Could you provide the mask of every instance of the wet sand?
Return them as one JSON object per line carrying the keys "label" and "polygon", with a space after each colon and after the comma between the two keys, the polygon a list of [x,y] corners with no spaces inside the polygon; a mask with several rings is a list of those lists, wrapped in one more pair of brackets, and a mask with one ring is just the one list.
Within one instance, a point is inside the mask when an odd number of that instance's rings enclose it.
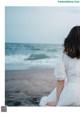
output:
{"label": "wet sand", "polygon": [[39,106],[39,102],[42,96],[48,95],[55,87],[56,86],[56,82],[54,74],[54,69],[49,69],[41,68],[43,69],[33,68],[35,69],[23,70],[13,70],[5,71],[5,104],[8,106]]}

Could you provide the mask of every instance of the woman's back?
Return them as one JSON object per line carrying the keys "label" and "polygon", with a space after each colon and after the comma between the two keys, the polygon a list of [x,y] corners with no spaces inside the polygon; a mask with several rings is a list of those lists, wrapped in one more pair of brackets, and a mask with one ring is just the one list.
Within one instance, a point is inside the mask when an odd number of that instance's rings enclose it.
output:
{"label": "woman's back", "polygon": [[65,54],[63,54],[63,60],[66,74],[68,81],[77,82],[79,81],[80,83],[80,59],[74,58],[72,58]]}

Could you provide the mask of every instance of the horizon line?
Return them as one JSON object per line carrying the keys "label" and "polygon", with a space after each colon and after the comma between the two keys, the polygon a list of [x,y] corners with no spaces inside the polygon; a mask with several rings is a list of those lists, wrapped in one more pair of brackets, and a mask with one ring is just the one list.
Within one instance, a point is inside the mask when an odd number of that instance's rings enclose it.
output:
{"label": "horizon line", "polygon": [[30,42],[4,42],[7,43],[17,43],[28,44],[58,44],[62,45],[64,43],[42,43]]}

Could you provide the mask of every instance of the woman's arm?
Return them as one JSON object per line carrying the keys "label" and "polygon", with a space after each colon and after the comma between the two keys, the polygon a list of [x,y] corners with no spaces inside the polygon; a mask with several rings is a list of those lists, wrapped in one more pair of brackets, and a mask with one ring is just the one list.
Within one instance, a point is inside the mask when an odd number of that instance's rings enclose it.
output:
{"label": "woman's arm", "polygon": [[47,105],[50,106],[56,106],[59,100],[59,98],[64,86],[64,80],[58,80],[57,82],[57,86],[56,95],[57,93],[56,97],[57,95],[56,102],[48,102]]}
{"label": "woman's arm", "polygon": [[56,97],[57,95],[56,106],[59,100],[59,98],[64,86],[64,80],[58,80],[57,83],[57,91],[56,95],[57,93]]}

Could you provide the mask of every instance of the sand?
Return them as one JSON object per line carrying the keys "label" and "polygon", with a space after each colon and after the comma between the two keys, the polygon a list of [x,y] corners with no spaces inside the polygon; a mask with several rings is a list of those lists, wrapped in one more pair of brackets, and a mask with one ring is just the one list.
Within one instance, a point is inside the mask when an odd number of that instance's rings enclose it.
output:
{"label": "sand", "polygon": [[48,95],[56,86],[56,82],[54,74],[54,69],[50,69],[46,68],[48,69],[42,68],[43,69],[35,68],[34,69],[24,70],[13,70],[5,71],[5,105],[10,106],[39,106],[39,102],[42,96]]}

